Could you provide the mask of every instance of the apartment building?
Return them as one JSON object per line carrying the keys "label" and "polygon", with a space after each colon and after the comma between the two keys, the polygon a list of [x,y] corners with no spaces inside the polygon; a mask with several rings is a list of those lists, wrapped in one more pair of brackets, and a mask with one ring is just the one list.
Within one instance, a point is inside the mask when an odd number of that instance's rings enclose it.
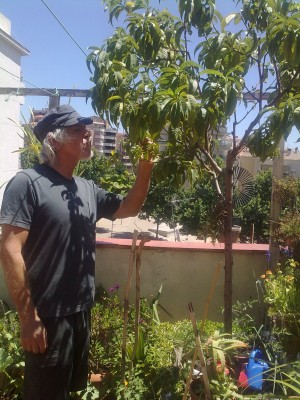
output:
{"label": "apartment building", "polygon": [[[245,148],[239,155],[237,159],[239,166],[247,170],[254,177],[261,171],[271,170],[273,167],[273,161],[270,157],[264,161],[260,161],[259,157],[255,157],[250,153],[248,148]],[[290,176],[300,178],[300,151],[298,147],[293,148],[286,148],[283,153],[283,176]],[[219,145],[217,151],[218,156],[219,155],[225,160],[228,150],[232,149],[233,145],[233,140],[232,135],[227,134],[226,128],[224,128],[221,133],[219,140]],[[237,144],[239,142],[238,138],[235,139]]]}
{"label": "apartment building", "polygon": [[[247,148],[239,155],[238,159],[240,166],[248,170],[252,175],[252,176],[256,176],[259,171],[264,171],[269,170],[273,168],[273,160],[269,158],[263,162],[257,157],[252,156],[252,155]],[[283,153],[283,176],[288,176],[300,178],[300,152],[297,146],[295,149],[289,148],[285,149]]]}

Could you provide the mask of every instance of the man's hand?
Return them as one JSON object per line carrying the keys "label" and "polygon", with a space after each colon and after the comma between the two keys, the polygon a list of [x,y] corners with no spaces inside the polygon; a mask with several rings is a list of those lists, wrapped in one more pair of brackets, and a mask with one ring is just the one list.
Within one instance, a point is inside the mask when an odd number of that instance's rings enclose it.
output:
{"label": "man's hand", "polygon": [[159,155],[159,145],[152,140],[151,138],[147,137],[140,143],[141,151],[140,160],[150,161],[152,162],[157,161],[157,159]]}
{"label": "man's hand", "polygon": [[22,253],[22,250],[27,239],[29,231],[19,227],[3,224],[2,227],[2,237],[1,258],[4,274],[9,291],[17,310],[19,316],[21,328],[21,344],[24,350],[36,353],[41,353],[45,351],[47,346],[46,330],[42,322],[38,316],[34,305],[32,301],[29,286],[27,280],[26,268]]}
{"label": "man's hand", "polygon": [[23,319],[20,319],[21,333],[20,332],[21,344],[22,348],[26,351],[36,353],[42,353],[46,351],[47,345],[47,339],[46,330],[41,320],[36,316],[27,318]]}
{"label": "man's hand", "polygon": [[135,183],[128,193],[124,198],[118,209],[115,213],[113,217],[116,218],[125,218],[137,215],[141,208],[147,195],[148,190],[150,181],[151,174],[153,166],[153,161],[149,160],[141,159],[140,158],[138,166],[138,171]]}

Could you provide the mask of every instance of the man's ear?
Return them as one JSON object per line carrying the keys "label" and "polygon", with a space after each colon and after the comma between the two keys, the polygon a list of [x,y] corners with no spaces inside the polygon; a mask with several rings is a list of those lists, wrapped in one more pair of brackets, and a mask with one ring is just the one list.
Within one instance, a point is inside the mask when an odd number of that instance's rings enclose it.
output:
{"label": "man's ear", "polygon": [[56,140],[53,133],[51,132],[49,132],[47,136],[48,138],[48,140],[54,150],[59,150],[61,147],[61,143]]}

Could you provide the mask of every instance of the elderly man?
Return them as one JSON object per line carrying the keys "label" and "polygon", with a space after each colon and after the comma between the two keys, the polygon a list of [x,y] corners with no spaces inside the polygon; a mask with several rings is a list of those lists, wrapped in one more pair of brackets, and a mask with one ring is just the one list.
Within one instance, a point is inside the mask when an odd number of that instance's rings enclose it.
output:
{"label": "elderly man", "polygon": [[21,344],[25,351],[25,367],[24,400],[65,400],[69,398],[69,392],[86,388],[88,372],[88,358],[90,331],[90,312],[94,296],[95,246],[95,223],[101,218],[115,219],[137,215],[146,197],[153,165],[151,161],[140,160],[136,181],[132,188],[124,198],[108,192],[96,186],[93,182],[73,175],[74,169],[79,161],[89,159],[92,153],[91,144],[91,133],[86,127],[92,123],[92,119],[81,117],[71,106],[63,105],[50,110],[34,129],[34,133],[42,144],[41,156],[43,163],[34,168],[21,171],[7,184],[1,209],[2,239],[1,257],[8,289],[19,315],[21,331]]}

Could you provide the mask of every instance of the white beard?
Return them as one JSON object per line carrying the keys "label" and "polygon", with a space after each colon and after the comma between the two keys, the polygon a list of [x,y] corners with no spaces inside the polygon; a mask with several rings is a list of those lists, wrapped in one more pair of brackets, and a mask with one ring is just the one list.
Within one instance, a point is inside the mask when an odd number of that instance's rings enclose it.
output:
{"label": "white beard", "polygon": [[81,161],[88,161],[92,158],[94,154],[93,150],[91,150],[89,154],[90,155],[82,156],[80,160]]}

